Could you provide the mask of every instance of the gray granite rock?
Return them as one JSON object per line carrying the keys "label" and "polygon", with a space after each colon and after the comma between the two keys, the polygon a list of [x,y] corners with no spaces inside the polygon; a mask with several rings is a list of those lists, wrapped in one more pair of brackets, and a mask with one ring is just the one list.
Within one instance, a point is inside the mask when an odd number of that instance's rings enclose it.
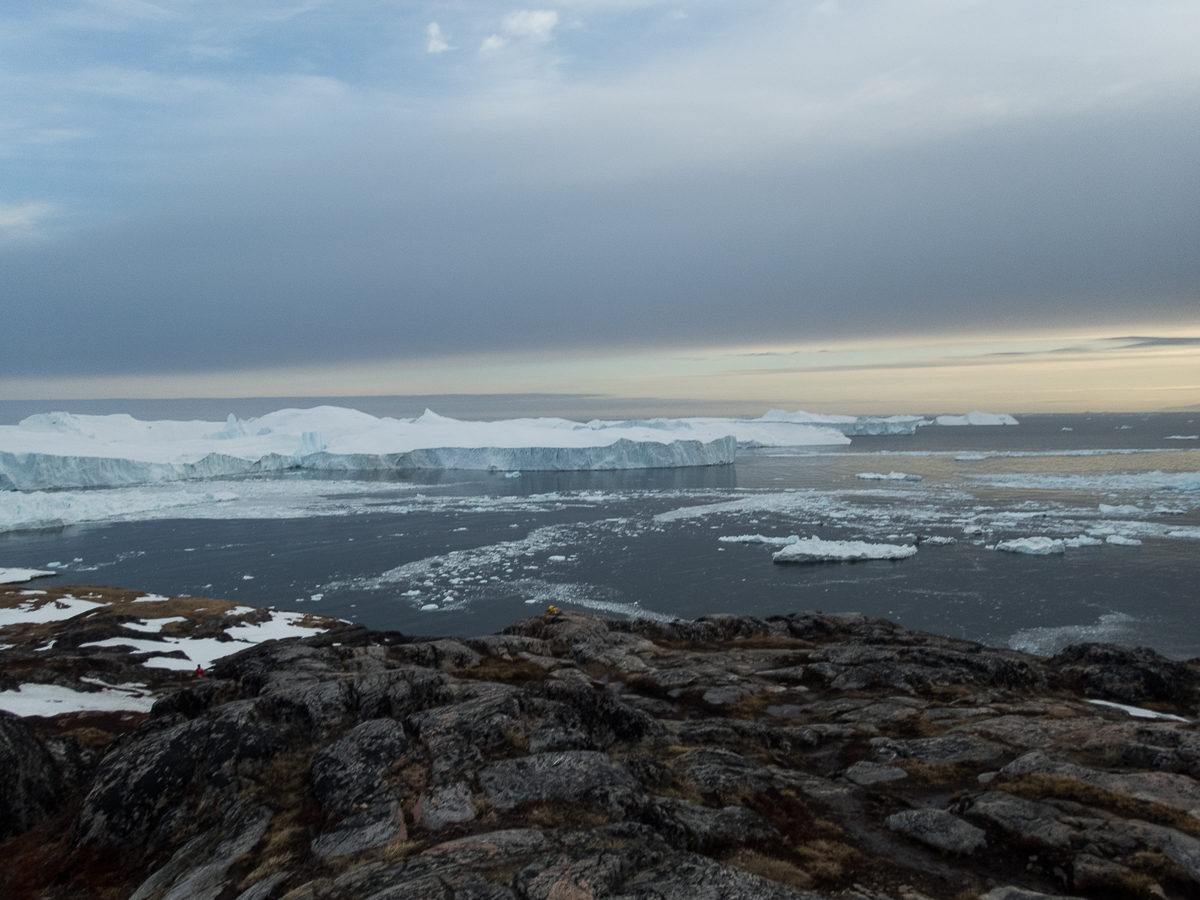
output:
{"label": "gray granite rock", "polygon": [[932,809],[916,809],[903,811],[889,816],[886,821],[889,828],[902,833],[926,845],[951,853],[970,854],[985,847],[987,843],[984,831],[942,810]]}
{"label": "gray granite rock", "polygon": [[1027,844],[1067,849],[1071,843],[1071,829],[1059,821],[1060,813],[1056,808],[1047,804],[1037,803],[1000,791],[986,793],[973,799],[965,812],[967,816],[995,824]]}
{"label": "gray granite rock", "polygon": [[564,751],[553,753],[535,754],[527,757],[496,762],[481,770],[479,778],[485,794],[497,808],[506,809],[528,802],[567,801],[595,806],[613,815],[623,815],[646,803],[644,790],[623,764],[603,753],[592,751]]}

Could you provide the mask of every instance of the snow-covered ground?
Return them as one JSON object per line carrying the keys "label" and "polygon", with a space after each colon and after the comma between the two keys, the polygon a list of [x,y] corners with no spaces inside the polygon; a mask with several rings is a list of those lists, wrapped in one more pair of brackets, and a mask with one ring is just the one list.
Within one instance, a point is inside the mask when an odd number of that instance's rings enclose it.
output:
{"label": "snow-covered ground", "polygon": [[146,685],[134,683],[125,683],[92,690],[77,690],[57,684],[23,683],[19,691],[10,690],[0,691],[0,709],[20,716],[51,716],[76,712],[118,711],[149,712],[155,699]]}
{"label": "snow-covered ground", "polygon": [[[37,663],[36,670],[24,664],[8,672],[18,676],[19,688],[0,691],[0,709],[20,715],[51,716],[71,712],[100,711],[148,711],[163,687],[176,688],[180,676],[211,666],[215,660],[268,640],[315,635],[336,624],[336,620],[201,598],[170,598],[102,588],[92,589],[81,598],[51,587],[47,592],[9,589],[0,601],[0,652]],[[109,637],[58,647],[60,629],[69,625],[75,633],[92,627]],[[212,634],[212,613],[222,614],[224,640]],[[204,637],[192,634],[202,620]],[[75,676],[81,666],[93,675]]]}
{"label": "snow-covered ground", "polygon": [[[20,568],[0,568],[0,584],[10,584],[23,583],[38,577],[53,576],[55,572],[51,570],[43,570]],[[0,524],[0,531],[5,530]]]}

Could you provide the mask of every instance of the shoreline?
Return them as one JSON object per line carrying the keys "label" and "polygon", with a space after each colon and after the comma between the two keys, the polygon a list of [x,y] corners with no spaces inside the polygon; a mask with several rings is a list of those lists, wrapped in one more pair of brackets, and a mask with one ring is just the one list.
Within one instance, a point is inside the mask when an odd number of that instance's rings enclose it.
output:
{"label": "shoreline", "polygon": [[[1200,781],[1200,660],[1173,662],[1144,649],[1079,644],[1049,659],[919,632],[859,614],[709,617],[664,623],[558,611],[520,621],[497,634],[465,639],[415,637],[329,620],[286,623],[269,610],[198,598],[141,598],[138,592],[75,587],[71,597],[106,607],[1,632],[0,678],[74,682],[95,693],[148,673],[145,641],[210,641],[239,650],[194,677],[181,661],[147,680],[149,709],[83,711],[46,718],[0,715],[0,748],[24,747],[13,759],[26,794],[8,789],[10,832],[0,851],[13,860],[6,897],[42,897],[54,882],[93,896],[205,896],[251,900],[431,897],[549,897],[835,897],[903,900],[1048,896],[1189,896],[1200,882]],[[246,635],[285,624],[312,634],[250,644]],[[35,609],[55,602],[49,592],[18,597]]]}

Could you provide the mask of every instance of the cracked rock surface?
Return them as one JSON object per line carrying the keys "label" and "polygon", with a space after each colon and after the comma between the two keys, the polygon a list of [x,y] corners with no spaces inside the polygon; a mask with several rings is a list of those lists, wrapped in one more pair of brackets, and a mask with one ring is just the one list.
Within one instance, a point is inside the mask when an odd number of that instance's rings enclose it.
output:
{"label": "cracked rock surface", "polygon": [[[1053,896],[1186,898],[1200,896],[1200,737],[1192,720],[1200,704],[1200,661],[1170,662],[1144,649],[1082,644],[1049,659],[916,632],[860,615],[715,616],[668,624],[556,612],[516,623],[501,634],[465,640],[420,638],[350,626],[311,637],[264,643],[220,660],[203,680],[165,686],[149,715],[73,714],[44,719],[0,715],[0,757],[9,775],[0,789],[0,895],[6,899],[271,900],[707,900],[962,900]],[[1177,718],[1136,717],[1090,698],[1129,704]]]}

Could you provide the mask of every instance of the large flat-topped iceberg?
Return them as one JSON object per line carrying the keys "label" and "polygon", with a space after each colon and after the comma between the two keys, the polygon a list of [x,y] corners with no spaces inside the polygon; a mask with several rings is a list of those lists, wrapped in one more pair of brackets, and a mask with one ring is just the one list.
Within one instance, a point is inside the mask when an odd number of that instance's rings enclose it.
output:
{"label": "large flat-topped iceberg", "polygon": [[997,414],[975,411],[961,416],[945,415],[936,416],[934,423],[941,426],[982,426],[1015,425],[1020,424],[1016,418],[1008,414]]}
{"label": "large flat-topped iceberg", "polygon": [[770,410],[758,421],[767,422],[782,422],[833,428],[846,435],[877,435],[914,434],[918,427],[931,424],[930,420],[918,415],[899,415],[887,417],[814,414],[802,411],[791,413],[780,410]]}
{"label": "large flat-topped iceberg", "polygon": [[794,422],[706,418],[578,422],[557,418],[532,418],[485,422],[452,420],[429,411],[414,419],[377,418],[350,408],[284,409],[256,419],[240,420],[231,415],[226,423],[195,421],[139,421],[127,415],[89,416],[58,412],[31,416],[16,426],[0,426],[0,488],[27,490],[64,487],[106,486],[242,475],[292,468],[359,471],[406,469],[596,470],[718,465],[732,463],[738,443],[769,446],[846,444],[849,439],[836,429]]}

